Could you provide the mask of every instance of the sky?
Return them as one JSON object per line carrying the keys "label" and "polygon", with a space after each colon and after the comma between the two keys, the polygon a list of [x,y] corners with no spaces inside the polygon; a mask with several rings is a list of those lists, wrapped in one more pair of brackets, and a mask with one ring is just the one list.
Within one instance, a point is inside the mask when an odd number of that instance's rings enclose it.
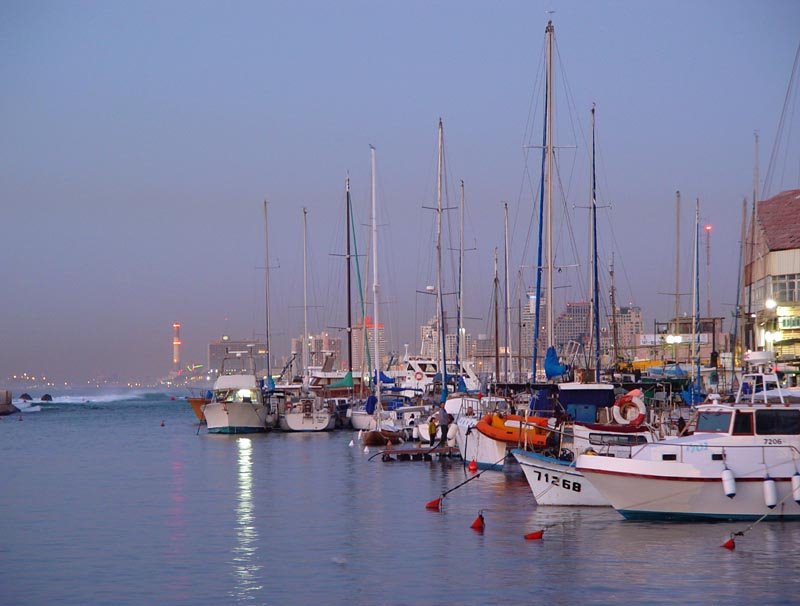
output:
{"label": "sky", "polygon": [[[350,176],[360,255],[369,252],[370,144],[376,147],[380,313],[392,351],[419,348],[418,326],[434,315],[432,299],[416,292],[435,282],[435,212],[438,119],[444,120],[446,206],[458,209],[460,180],[465,180],[465,313],[470,334],[491,333],[493,263],[497,247],[503,284],[504,203],[509,203],[509,297],[512,309],[533,283],[541,136],[545,26],[550,18],[555,26],[554,144],[558,146],[559,184],[553,222],[556,236],[557,304],[586,298],[589,109],[597,107],[598,240],[606,301],[608,264],[613,252],[618,303],[640,305],[649,324],[672,317],[675,291],[675,191],[681,190],[681,292],[690,293],[694,200],[700,198],[702,224],[711,224],[709,279],[701,256],[701,309],[729,319],[735,305],[742,202],[752,197],[755,160],[754,131],[759,133],[760,198],[800,186],[796,92],[792,97],[777,151],[773,152],[800,35],[800,2],[786,1],[404,2],[60,2],[7,0],[0,4],[0,211],[2,216],[0,378],[27,371],[74,379],[108,375],[157,378],[170,370],[173,321],[182,322],[183,362],[206,362],[207,344],[220,337],[263,338],[265,330],[265,225],[262,201],[268,200],[271,331],[273,355],[282,356],[303,329],[303,207],[308,207],[308,331],[339,335],[346,322],[344,279],[344,183]],[[459,211],[445,212],[445,292],[454,292]],[[691,313],[691,297],[682,297],[682,312]]]}

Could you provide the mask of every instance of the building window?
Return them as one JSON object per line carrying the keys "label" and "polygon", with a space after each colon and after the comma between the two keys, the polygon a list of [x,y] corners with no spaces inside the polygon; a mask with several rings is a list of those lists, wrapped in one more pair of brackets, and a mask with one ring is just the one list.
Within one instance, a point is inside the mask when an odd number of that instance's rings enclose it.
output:
{"label": "building window", "polygon": [[796,302],[800,301],[800,274],[788,274],[772,277],[772,297],[778,302]]}

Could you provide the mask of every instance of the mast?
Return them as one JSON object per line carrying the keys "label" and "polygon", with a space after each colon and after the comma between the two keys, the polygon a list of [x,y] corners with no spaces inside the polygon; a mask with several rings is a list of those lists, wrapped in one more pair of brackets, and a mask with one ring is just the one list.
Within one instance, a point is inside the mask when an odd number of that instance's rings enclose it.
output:
{"label": "mast", "polygon": [[752,296],[754,285],[754,269],[756,247],[755,244],[756,231],[755,226],[757,218],[758,182],[759,136],[758,131],[754,131],[754,168],[751,219],[750,231],[749,264],[750,268],[749,273],[750,284],[747,290],[748,294],[745,341],[745,345],[746,349],[751,349],[754,345],[754,325],[752,317]]}
{"label": "mast", "polygon": [[371,206],[372,220],[371,224],[372,236],[373,278],[373,334],[375,362],[376,382],[375,395],[377,399],[376,411],[380,406],[381,400],[381,373],[379,351],[379,335],[378,331],[379,317],[379,292],[378,269],[377,242],[376,197],[376,188],[375,184],[376,176],[376,160],[375,155],[376,151],[374,146],[370,145],[371,161]]}
{"label": "mast", "polygon": [[612,256],[610,268],[610,279],[611,283],[610,294],[610,300],[612,311],[612,339],[614,355],[613,360],[613,365],[615,369],[620,358],[619,355],[618,329],[617,320],[616,293],[614,277],[614,254],[612,251]]}
{"label": "mast", "polygon": [[508,384],[510,378],[512,357],[511,356],[511,326],[509,322],[510,299],[509,288],[509,257],[508,234],[508,203],[504,201],[504,271],[505,275],[504,302],[504,320],[505,324],[506,356],[505,380]]}
{"label": "mast", "polygon": [[346,181],[346,258],[347,272],[346,277],[347,299],[347,329],[346,327],[347,336],[348,371],[352,374],[353,367],[352,346],[352,310],[351,293],[352,289],[351,278],[351,239],[350,224],[351,206],[350,179],[348,174]]}
{"label": "mast", "polygon": [[495,325],[495,393],[497,390],[497,385],[500,375],[500,363],[499,340],[499,286],[498,263],[498,252],[497,247],[495,247],[494,256],[494,299],[495,303],[494,307]]}
{"label": "mast", "polygon": [[742,203],[742,218],[740,238],[739,257],[737,272],[737,284],[736,303],[735,308],[736,312],[733,339],[733,351],[732,370],[735,378],[736,360],[736,356],[740,327],[742,322],[741,295],[743,267],[743,253],[745,246],[746,231],[747,211],[747,200],[745,197]]}
{"label": "mast", "polygon": [[554,27],[551,20],[546,27],[547,67],[546,86],[547,90],[546,109],[546,150],[547,158],[546,187],[546,209],[547,227],[546,232],[547,264],[546,324],[548,348],[554,345],[554,315],[553,252],[552,213],[553,165],[553,143],[552,136],[553,132],[552,115],[553,87],[553,43]]}
{"label": "mast", "polygon": [[266,379],[268,383],[271,376],[271,370],[270,323],[270,291],[269,268],[269,248],[268,225],[268,203],[265,198],[264,203],[265,244],[265,331],[266,365]]}
{"label": "mast", "polygon": [[307,259],[307,217],[308,211],[306,207],[303,207],[303,278],[304,286],[303,290],[304,294],[304,328],[302,350],[302,357],[304,369],[304,373],[303,386],[306,391],[309,386],[309,375],[308,344],[308,305],[307,298],[308,282]]}
{"label": "mast", "polygon": [[675,298],[674,307],[674,315],[675,327],[673,330],[677,331],[678,321],[680,314],[680,230],[681,196],[679,189],[676,193],[676,251],[675,274],[675,289],[674,294]]}
{"label": "mast", "polygon": [[461,372],[461,356],[464,351],[465,344],[464,341],[465,338],[463,325],[464,313],[463,303],[464,291],[464,270],[464,203],[465,199],[464,192],[464,182],[462,178],[460,182],[461,191],[460,206],[460,234],[459,257],[459,286],[458,303],[457,326],[456,353],[455,360],[459,375]]}
{"label": "mast", "polygon": [[442,215],[443,211],[442,202],[443,172],[443,123],[440,117],[438,125],[438,148],[437,171],[437,232],[436,249],[437,271],[436,303],[437,307],[437,326],[439,333],[439,339],[441,355],[440,371],[442,384],[441,402],[445,401],[447,394],[446,355],[442,288]]}
{"label": "mast", "polygon": [[695,222],[695,229],[693,253],[693,312],[692,335],[692,355],[694,359],[693,372],[694,392],[692,397],[694,401],[694,394],[699,393],[700,377],[700,368],[699,349],[697,341],[698,335],[698,324],[700,312],[699,281],[699,227],[700,207],[699,198],[696,199]]}
{"label": "mast", "polygon": [[600,345],[599,322],[599,286],[597,252],[597,217],[595,159],[595,108],[594,105],[591,111],[592,125],[592,197],[591,204],[592,226],[592,248],[593,288],[593,320],[595,371],[595,382],[600,382]]}

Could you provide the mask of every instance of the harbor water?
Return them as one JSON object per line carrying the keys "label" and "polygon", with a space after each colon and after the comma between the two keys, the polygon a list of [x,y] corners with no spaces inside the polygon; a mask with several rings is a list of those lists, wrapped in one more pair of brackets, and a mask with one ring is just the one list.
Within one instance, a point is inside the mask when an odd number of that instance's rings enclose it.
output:
{"label": "harbor water", "polygon": [[[759,523],[736,540],[735,551],[720,547],[731,533],[748,529],[749,523],[688,523],[626,522],[610,508],[537,508],[522,472],[486,472],[446,496],[442,512],[426,510],[425,504],[472,476],[459,459],[385,462],[359,445],[353,432],[345,430],[316,434],[267,433],[242,436],[210,435],[198,426],[187,402],[164,393],[135,393],[57,397],[38,411],[0,417],[0,534],[0,605],[281,604],[415,605],[436,604],[609,604],[635,601],[646,604],[799,604],[800,523]],[[469,528],[481,511],[486,523],[482,533]],[[524,534],[544,528],[543,540],[525,540]]]}

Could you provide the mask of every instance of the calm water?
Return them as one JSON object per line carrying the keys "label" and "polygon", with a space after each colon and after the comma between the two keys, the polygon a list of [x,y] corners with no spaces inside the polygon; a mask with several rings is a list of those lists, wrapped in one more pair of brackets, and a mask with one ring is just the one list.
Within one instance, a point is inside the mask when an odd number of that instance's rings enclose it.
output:
{"label": "calm water", "polygon": [[[103,402],[50,404],[40,411],[0,418],[0,605],[53,604],[317,604],[608,604],[619,601],[653,604],[799,604],[800,524],[762,523],[738,540],[735,552],[719,548],[732,530],[744,530],[744,524],[670,524],[626,522],[611,509],[536,508],[523,475],[488,472],[447,496],[443,513],[427,511],[423,505],[468,477],[459,461],[382,463],[348,444],[355,435],[348,431],[312,435],[272,433],[243,437],[199,434],[189,404],[158,393],[136,397],[107,397]],[[479,511],[483,509],[487,528],[481,535],[469,528]],[[524,541],[523,534],[546,527],[543,541]]]}

